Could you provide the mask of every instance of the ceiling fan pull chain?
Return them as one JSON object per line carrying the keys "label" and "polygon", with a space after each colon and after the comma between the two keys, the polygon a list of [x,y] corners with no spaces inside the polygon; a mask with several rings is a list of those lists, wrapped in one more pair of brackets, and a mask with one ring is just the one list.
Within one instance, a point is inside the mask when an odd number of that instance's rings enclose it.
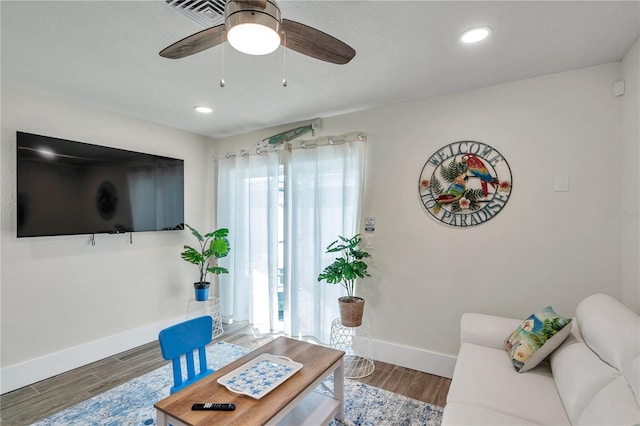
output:
{"label": "ceiling fan pull chain", "polygon": [[287,87],[288,83],[287,84],[286,73],[286,32],[283,32],[283,78],[282,83],[283,87]]}
{"label": "ceiling fan pull chain", "polygon": [[221,47],[221,76],[219,84],[221,88],[224,88],[225,86],[224,75],[224,43]]}

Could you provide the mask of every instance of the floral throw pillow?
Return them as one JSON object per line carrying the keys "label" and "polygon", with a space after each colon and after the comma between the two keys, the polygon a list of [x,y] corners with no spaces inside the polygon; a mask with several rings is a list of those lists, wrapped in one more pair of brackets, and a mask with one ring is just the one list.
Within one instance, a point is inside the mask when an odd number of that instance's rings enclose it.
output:
{"label": "floral throw pillow", "polygon": [[519,372],[525,372],[535,367],[558,347],[568,336],[572,328],[566,326],[570,324],[571,319],[567,319],[560,316],[549,306],[534,313],[521,323],[505,341],[508,354],[515,368]]}

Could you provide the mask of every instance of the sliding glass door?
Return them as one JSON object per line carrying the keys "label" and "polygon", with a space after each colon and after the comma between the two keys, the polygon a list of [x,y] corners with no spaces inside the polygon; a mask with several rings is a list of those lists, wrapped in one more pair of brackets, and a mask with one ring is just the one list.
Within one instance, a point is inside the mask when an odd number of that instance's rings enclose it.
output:
{"label": "sliding glass door", "polygon": [[218,227],[230,228],[231,254],[220,262],[230,270],[230,274],[220,276],[220,287],[222,314],[228,319],[247,320],[262,332],[281,332],[300,338],[314,338],[325,343],[328,339],[332,319],[338,317],[337,298],[344,294],[342,287],[317,282],[317,277],[325,265],[333,261],[333,256],[324,253],[326,246],[340,235],[351,236],[358,233],[364,170],[364,141],[356,141],[306,148],[294,145],[291,150],[286,149],[254,155],[242,155],[218,160]]}

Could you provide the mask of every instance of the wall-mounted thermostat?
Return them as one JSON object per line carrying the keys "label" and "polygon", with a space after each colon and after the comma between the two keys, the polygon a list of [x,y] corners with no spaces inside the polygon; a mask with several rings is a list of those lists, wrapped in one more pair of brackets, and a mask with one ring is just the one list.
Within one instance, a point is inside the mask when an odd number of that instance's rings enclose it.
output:
{"label": "wall-mounted thermostat", "polygon": [[375,232],[375,218],[373,217],[365,217],[365,232],[367,233],[371,233]]}

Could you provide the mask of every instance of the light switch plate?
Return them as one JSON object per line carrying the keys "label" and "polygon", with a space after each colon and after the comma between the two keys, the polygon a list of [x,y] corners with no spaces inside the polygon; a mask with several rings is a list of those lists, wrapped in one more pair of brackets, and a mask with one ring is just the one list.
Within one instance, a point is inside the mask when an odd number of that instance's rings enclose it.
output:
{"label": "light switch plate", "polygon": [[371,233],[375,232],[375,218],[373,217],[365,217],[365,232],[367,233]]}
{"label": "light switch plate", "polygon": [[375,247],[374,238],[372,235],[369,235],[365,236],[365,249],[370,250],[374,249]]}

